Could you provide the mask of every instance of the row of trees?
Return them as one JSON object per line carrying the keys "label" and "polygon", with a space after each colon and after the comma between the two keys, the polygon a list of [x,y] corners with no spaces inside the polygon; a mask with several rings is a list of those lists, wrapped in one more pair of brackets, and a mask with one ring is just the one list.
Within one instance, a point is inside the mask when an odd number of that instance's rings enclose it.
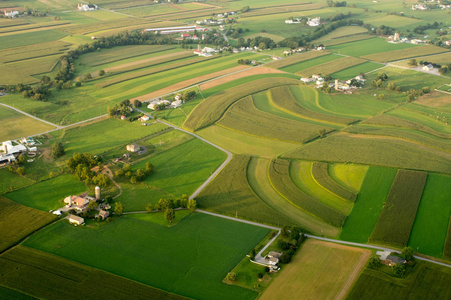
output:
{"label": "row of trees", "polygon": [[160,199],[159,202],[153,205],[150,203],[146,205],[146,210],[150,213],[154,211],[160,211],[164,212],[165,219],[170,223],[174,222],[175,217],[175,213],[174,209],[179,208],[186,208],[190,210],[190,211],[194,211],[197,207],[197,202],[193,199],[189,200],[187,196],[183,194],[182,199],[178,200],[166,199]]}
{"label": "row of trees", "polygon": [[[107,109],[108,115],[111,117],[119,116],[123,115],[126,116],[130,115],[132,111],[131,106],[130,100],[127,99],[122,101],[118,104],[113,105],[112,107],[108,106]],[[142,103],[138,101],[137,105],[139,105]]]}
{"label": "row of trees", "polygon": [[129,179],[130,183],[135,184],[142,181],[153,173],[154,169],[154,167],[149,161],[148,163],[147,161],[145,170],[139,169],[135,171],[132,170],[130,165],[126,164],[120,169],[115,172],[115,177],[122,178],[120,177],[125,177]]}

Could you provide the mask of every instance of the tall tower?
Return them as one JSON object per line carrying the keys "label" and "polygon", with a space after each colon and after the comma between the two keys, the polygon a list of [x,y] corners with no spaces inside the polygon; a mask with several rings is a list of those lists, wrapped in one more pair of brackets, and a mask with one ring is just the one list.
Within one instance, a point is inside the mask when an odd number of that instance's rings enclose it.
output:
{"label": "tall tower", "polygon": [[100,200],[101,198],[100,199],[101,195],[100,192],[100,188],[101,187],[97,186],[95,188],[95,196],[96,200]]}

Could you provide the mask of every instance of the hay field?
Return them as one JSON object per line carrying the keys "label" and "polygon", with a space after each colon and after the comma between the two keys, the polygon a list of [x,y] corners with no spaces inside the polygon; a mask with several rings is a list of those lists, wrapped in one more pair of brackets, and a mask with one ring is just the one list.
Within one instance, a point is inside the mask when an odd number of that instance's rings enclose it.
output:
{"label": "hay field", "polygon": [[361,56],[363,58],[374,61],[383,63],[386,62],[394,61],[408,58],[435,54],[440,53],[448,51],[443,48],[431,45],[425,45],[406,49],[401,49],[390,51]]}
{"label": "hay field", "polygon": [[346,69],[366,62],[366,60],[360,58],[352,57],[346,57],[338,59],[331,62],[328,62],[318,65],[296,72],[296,74],[306,77],[310,77],[314,74],[332,74]]}
{"label": "hay field", "polygon": [[329,52],[323,51],[309,51],[309,52],[298,54],[294,54],[282,59],[270,62],[264,65],[267,67],[270,67],[278,69],[280,69],[300,62],[309,60],[318,57],[330,54]]}
{"label": "hay field", "polygon": [[369,250],[360,249],[331,243],[308,239],[291,261],[273,281],[269,287],[265,290],[259,299],[263,300],[296,298],[297,299],[344,299],[347,293],[351,288],[354,282],[363,268],[371,254]]}

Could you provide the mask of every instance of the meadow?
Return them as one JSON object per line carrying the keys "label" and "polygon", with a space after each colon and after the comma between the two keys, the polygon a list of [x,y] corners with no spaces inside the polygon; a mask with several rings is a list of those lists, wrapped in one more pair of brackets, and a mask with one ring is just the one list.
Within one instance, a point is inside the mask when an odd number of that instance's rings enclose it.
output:
{"label": "meadow", "polygon": [[[192,298],[201,299],[253,299],[257,296],[255,292],[240,287],[223,284],[222,280],[231,269],[262,239],[268,234],[270,230],[203,214],[195,213],[184,217],[176,226],[170,227],[162,226],[145,220],[124,216],[96,230],[88,228],[75,227],[65,222],[60,222],[39,232],[28,239],[24,245],[85,264],[133,280],[164,290]],[[119,237],[122,243],[116,243]],[[179,251],[182,244],[184,251]],[[111,244],[116,245],[111,249]]]}
{"label": "meadow", "polygon": [[443,254],[443,256],[449,259],[450,257],[451,259],[451,218],[450,221],[448,228],[448,231],[446,237]]}
{"label": "meadow", "polygon": [[388,194],[381,213],[377,222],[369,239],[370,242],[380,243],[403,247],[407,245],[417,212],[419,204],[421,200],[428,173],[423,172],[404,170],[399,170],[394,180],[391,188]]}
{"label": "meadow", "polygon": [[0,36],[0,50],[9,48],[25,46],[37,44],[47,42],[54,41],[62,38],[66,36],[67,34],[61,31],[55,30],[44,30],[42,31],[30,32],[11,35],[4,36]]}
{"label": "meadow", "polygon": [[328,173],[331,178],[338,183],[347,188],[351,191],[358,193],[360,190],[369,167],[365,165],[349,164],[328,164]]}
{"label": "meadow", "polygon": [[2,238],[0,241],[0,253],[6,250],[37,230],[55,220],[56,216],[49,213],[25,206],[1,196],[0,197],[0,229],[2,233]]}
{"label": "meadow", "polygon": [[45,211],[54,210],[62,207],[66,204],[63,203],[64,198],[70,195],[77,195],[87,190],[87,188],[83,182],[78,180],[74,175],[60,175],[60,176],[45,180],[23,188],[6,194],[3,196],[29,207]]}
{"label": "meadow", "polygon": [[422,261],[417,261],[413,271],[405,278],[396,278],[379,271],[366,268],[359,277],[352,288],[346,299],[352,300],[357,299],[371,299],[380,300],[389,298],[396,299],[407,299],[445,299],[451,297],[451,289],[448,283],[451,279],[451,270],[450,268]]}
{"label": "meadow", "polygon": [[47,73],[53,71],[58,62],[60,55],[56,53],[56,55],[43,56],[29,59],[25,60],[20,60],[13,62],[5,64],[0,64],[0,82],[3,84],[16,84],[20,83],[25,84],[32,84],[37,83],[40,81],[36,78],[40,78],[39,74]]}
{"label": "meadow", "polygon": [[360,74],[361,72],[363,73],[367,73],[375,70],[379,68],[383,67],[383,65],[378,63],[370,62],[365,62],[355,66],[349,67],[345,69],[332,73],[331,76],[334,79],[348,80],[353,78]]}
{"label": "meadow", "polygon": [[412,44],[403,43],[401,44],[393,44],[387,43],[385,39],[381,38],[374,38],[360,41],[356,41],[338,45],[327,47],[331,50],[340,54],[342,54],[356,57],[360,57],[371,54],[387,52],[387,51],[400,50],[417,47],[422,47]]}
{"label": "meadow", "polygon": [[4,168],[0,169],[0,176],[2,179],[0,182],[0,194],[2,194],[13,190],[18,189],[23,187],[34,183],[35,181],[31,179],[24,176],[21,176],[8,170],[6,169],[8,168]]}
{"label": "meadow", "polygon": [[221,172],[196,198],[199,208],[231,216],[252,220],[257,222],[275,225],[288,225],[293,224],[293,221],[267,204],[257,197],[249,185],[247,178],[247,171],[250,157],[244,156],[235,156]]}
{"label": "meadow", "polygon": [[344,223],[346,218],[345,214],[341,213],[325,204],[310,196],[296,186],[290,176],[289,167],[290,169],[290,162],[282,159],[278,159],[272,161],[268,169],[268,175],[273,188],[282,196],[295,207],[313,215],[336,227],[341,227]]}
{"label": "meadow", "polygon": [[358,26],[343,26],[336,29],[320,38],[313,41],[315,44],[324,43],[327,45],[327,41],[332,41],[336,39],[363,34],[368,32],[368,30],[362,27]]}
{"label": "meadow", "polygon": [[17,139],[22,137],[31,135],[50,130],[57,128],[50,125],[39,121],[32,118],[24,115],[16,111],[6,107],[0,105],[0,117],[3,129],[0,133],[0,140],[3,141],[13,139]]}
{"label": "meadow", "polygon": [[370,251],[331,243],[307,239],[289,264],[284,267],[282,272],[274,279],[272,283],[263,293],[259,299],[265,300],[274,299],[302,298],[315,299],[334,299],[344,297],[350,289],[353,282],[363,268],[370,255]]}
{"label": "meadow", "polygon": [[331,53],[324,51],[309,51],[309,52],[298,54],[294,54],[290,56],[280,60],[276,60],[265,64],[265,67],[269,67],[279,69],[295,64],[300,62],[309,60],[326,55],[328,55]]}
{"label": "meadow", "polygon": [[311,59],[305,60],[297,63],[291,64],[285,67],[280,68],[280,70],[287,72],[292,73],[299,75],[301,71],[310,68],[314,67],[318,65],[327,63],[340,59],[341,57],[337,55],[331,54],[327,52],[324,52],[328,54],[326,55],[318,56]]}
{"label": "meadow", "polygon": [[442,256],[447,233],[451,210],[451,204],[448,197],[451,193],[451,177],[433,173],[428,175],[423,194],[413,226],[408,245],[412,247],[417,252],[423,253],[427,255],[438,257]]}
{"label": "meadow", "polygon": [[[100,270],[77,262],[44,252],[22,246],[18,246],[0,255],[0,288],[1,295],[11,299],[30,299],[53,298],[78,299],[82,298],[111,299],[111,294],[120,299],[131,297],[135,299],[143,299],[155,298],[165,300],[182,300],[188,298],[173,294]],[[42,284],[44,282],[51,284],[52,288]],[[4,294],[5,286],[9,290]]]}
{"label": "meadow", "polygon": [[323,63],[300,71],[295,73],[305,77],[309,77],[315,74],[324,74],[322,75],[332,74],[363,63],[368,62],[365,60],[360,58],[352,57],[343,57],[330,62]]}
{"label": "meadow", "polygon": [[328,191],[337,196],[349,201],[354,202],[357,197],[357,193],[354,192],[341,185],[337,182],[329,175],[328,170],[328,164],[320,162],[314,162],[311,169],[312,171],[312,175],[315,181],[324,188]]}
{"label": "meadow", "polygon": [[353,242],[363,243],[367,243],[369,236],[370,236],[382,210],[386,197],[389,192],[397,171],[396,169],[379,167],[375,166],[370,166],[367,171],[357,198],[351,213],[347,218],[340,235],[340,239]]}
{"label": "meadow", "polygon": [[394,61],[408,58],[421,56],[426,55],[430,55],[445,52],[448,50],[436,46],[430,45],[425,45],[423,46],[405,49],[401,49],[390,51],[362,56],[364,58],[373,61],[385,63],[384,62]]}

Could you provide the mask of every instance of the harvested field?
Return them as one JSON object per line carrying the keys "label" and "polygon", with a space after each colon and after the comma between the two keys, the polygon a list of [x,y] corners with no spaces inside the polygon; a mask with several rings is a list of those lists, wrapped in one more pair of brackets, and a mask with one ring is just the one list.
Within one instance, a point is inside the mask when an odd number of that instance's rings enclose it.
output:
{"label": "harvested field", "polygon": [[321,162],[314,162],[312,166],[312,173],[313,177],[318,184],[335,195],[346,200],[353,202],[357,199],[357,193],[353,192],[339,184],[331,178],[328,172],[328,164]]}
{"label": "harvested field", "polygon": [[381,62],[387,62],[399,60],[418,56],[435,54],[444,52],[449,51],[443,48],[431,45],[425,45],[423,46],[419,46],[407,49],[403,49],[390,51],[386,52],[378,53],[362,56],[363,58],[374,61]]}
{"label": "harvested field", "polygon": [[231,75],[227,75],[223,77],[213,80],[207,82],[200,85],[199,86],[199,87],[202,91],[223,84],[239,79],[250,76],[264,74],[285,73],[285,72],[278,70],[268,68],[264,67],[255,67],[253,68],[247,69],[237,73]]}
{"label": "harvested field", "polygon": [[[298,81],[290,78],[265,78],[254,81],[252,85],[246,84],[230,89],[223,91],[208,98],[197,106],[188,117],[183,126],[185,128],[192,131],[198,130],[212,124],[221,118],[225,111],[236,101],[246,96],[277,86],[298,83]],[[211,76],[210,78],[221,75]]]}
{"label": "harvested field", "polygon": [[404,170],[398,170],[398,171],[378,220],[369,240],[371,242],[382,243],[397,246],[402,248],[407,245],[416,215],[428,174],[423,172]]}
{"label": "harvested field", "polygon": [[271,284],[263,293],[259,299],[265,300],[280,299],[345,299],[348,292],[364,267],[371,254],[372,251],[346,246],[311,239],[307,239],[292,260],[274,280]]}
{"label": "harvested field", "polygon": [[283,59],[270,62],[264,65],[267,67],[278,69],[294,64],[304,61],[312,59],[318,57],[326,55],[328,55],[331,53],[324,51],[310,51],[308,52],[299,54],[295,54]]}
{"label": "harvested field", "polygon": [[289,170],[290,166],[290,162],[282,159],[276,159],[271,162],[268,172],[271,183],[274,189],[280,194],[289,202],[294,206],[322,219],[327,222],[337,227],[341,227],[344,223],[346,216],[318,201],[301,190],[295,185],[291,179]]}
{"label": "harvested field", "polygon": [[360,58],[352,57],[345,57],[333,61],[325,63],[300,71],[295,74],[299,75],[309,77],[314,74],[332,74],[340,71],[366,62],[366,60]]}

